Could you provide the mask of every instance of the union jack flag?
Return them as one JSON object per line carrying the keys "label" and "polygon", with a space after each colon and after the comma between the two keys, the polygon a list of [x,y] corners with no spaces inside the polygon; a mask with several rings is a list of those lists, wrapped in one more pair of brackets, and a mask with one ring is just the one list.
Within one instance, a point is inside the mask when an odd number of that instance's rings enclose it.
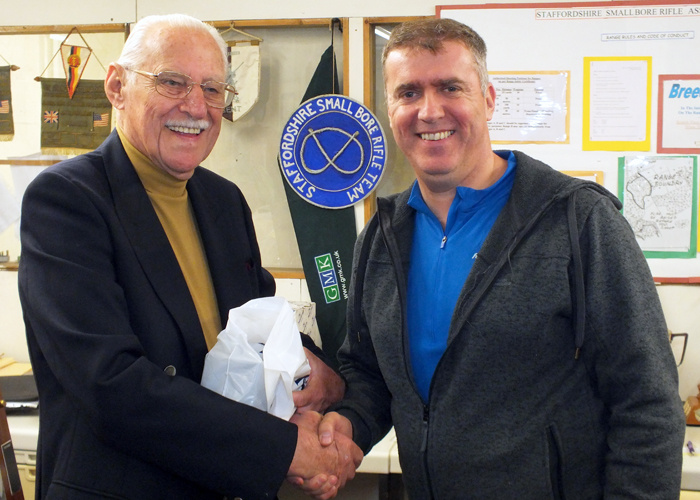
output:
{"label": "union jack flag", "polygon": [[58,123],[58,112],[56,111],[44,111],[43,118],[44,123]]}
{"label": "union jack flag", "polygon": [[108,126],[109,113],[105,113],[101,114],[97,113],[93,113],[93,126],[95,127],[99,127]]}
{"label": "union jack flag", "polygon": [[1,100],[0,103],[0,114],[8,114],[9,112],[9,100]]}

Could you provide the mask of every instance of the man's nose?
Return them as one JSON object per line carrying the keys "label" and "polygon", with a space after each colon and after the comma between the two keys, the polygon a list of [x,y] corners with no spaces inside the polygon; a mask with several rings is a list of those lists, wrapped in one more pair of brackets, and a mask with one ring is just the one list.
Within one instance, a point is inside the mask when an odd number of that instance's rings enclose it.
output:
{"label": "man's nose", "polygon": [[420,102],[419,115],[418,114],[419,119],[428,122],[432,122],[444,116],[444,112],[442,100],[439,98],[441,97],[434,92],[425,92]]}
{"label": "man's nose", "polygon": [[195,83],[189,93],[184,99],[180,109],[196,119],[199,119],[205,117],[207,113],[207,105],[204,96],[203,90],[200,85]]}

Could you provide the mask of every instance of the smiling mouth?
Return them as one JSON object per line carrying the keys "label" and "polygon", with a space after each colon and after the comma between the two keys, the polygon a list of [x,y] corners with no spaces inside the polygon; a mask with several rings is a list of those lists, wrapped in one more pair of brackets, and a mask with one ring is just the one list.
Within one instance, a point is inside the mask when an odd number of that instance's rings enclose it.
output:
{"label": "smiling mouth", "polygon": [[193,128],[178,126],[167,126],[168,129],[172,131],[181,133],[199,135],[203,130],[204,129],[198,128]]}
{"label": "smiling mouth", "polygon": [[440,140],[445,139],[455,133],[454,129],[449,131],[445,131],[434,133],[424,133],[420,134],[421,139],[428,141],[436,141]]}
{"label": "smiling mouth", "polygon": [[181,120],[177,121],[173,121],[165,124],[166,128],[174,132],[193,135],[198,135],[209,128],[211,124],[206,120]]}

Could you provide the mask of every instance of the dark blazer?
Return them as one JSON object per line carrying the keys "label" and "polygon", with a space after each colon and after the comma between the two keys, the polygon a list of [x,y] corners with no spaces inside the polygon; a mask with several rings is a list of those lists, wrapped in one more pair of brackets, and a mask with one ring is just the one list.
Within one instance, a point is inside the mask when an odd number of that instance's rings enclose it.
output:
{"label": "dark blazer", "polygon": [[[207,349],[193,301],[171,246],[143,187],[115,131],[97,150],[48,168],[31,183],[23,198],[21,229],[22,252],[19,273],[19,286],[30,355],[40,395],[37,498],[83,500],[100,498],[153,500],[157,499],[274,498],[293,458],[297,436],[296,426],[248,406],[224,398],[199,385]],[[249,207],[236,185],[199,166],[187,185],[214,284],[223,326],[227,321],[228,310],[256,297],[274,295],[274,280],[262,267]]]}

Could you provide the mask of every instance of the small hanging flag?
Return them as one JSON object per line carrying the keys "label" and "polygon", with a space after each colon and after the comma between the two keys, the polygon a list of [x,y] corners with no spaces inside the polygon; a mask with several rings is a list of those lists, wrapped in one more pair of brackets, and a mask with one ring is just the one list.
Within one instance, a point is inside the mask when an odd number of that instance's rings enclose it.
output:
{"label": "small hanging flag", "polygon": [[235,22],[231,21],[230,26],[219,34],[223,35],[230,32],[234,32],[245,37],[244,39],[227,39],[227,60],[233,80],[230,82],[236,91],[232,101],[224,110],[223,118],[234,122],[246,115],[257,102],[260,90],[261,67],[260,44],[264,39],[233,27]]}
{"label": "small hanging flag", "polygon": [[58,112],[56,111],[44,111],[43,118],[44,123],[58,123]]}
{"label": "small hanging flag", "polygon": [[91,55],[92,51],[89,47],[76,46],[61,44],[60,49],[66,77],[66,82],[69,98],[72,99],[83,72]]}
{"label": "small hanging flag", "polygon": [[[35,81],[41,82],[44,74],[55,58],[60,52],[62,62],[66,76],[66,80],[65,85],[68,91],[69,100],[73,98],[89,59],[93,52],[86,40],[79,31],[77,27],[72,27],[56,52],[40,75],[35,77]],[[69,45],[65,43],[74,31],[79,35],[85,45],[80,46]],[[106,73],[106,70],[95,53],[95,58]]]}
{"label": "small hanging flag", "polygon": [[0,114],[8,114],[10,110],[9,101],[10,100],[3,100],[1,101],[0,102]]}
{"label": "small hanging flag", "polygon": [[109,125],[108,121],[109,119],[109,113],[93,113],[93,127],[105,127]]}
{"label": "small hanging flag", "polygon": [[235,45],[228,47],[228,60],[233,80],[232,84],[237,91],[233,101],[224,111],[224,118],[235,121],[245,116],[258,101],[260,88],[261,66],[260,45]]}

